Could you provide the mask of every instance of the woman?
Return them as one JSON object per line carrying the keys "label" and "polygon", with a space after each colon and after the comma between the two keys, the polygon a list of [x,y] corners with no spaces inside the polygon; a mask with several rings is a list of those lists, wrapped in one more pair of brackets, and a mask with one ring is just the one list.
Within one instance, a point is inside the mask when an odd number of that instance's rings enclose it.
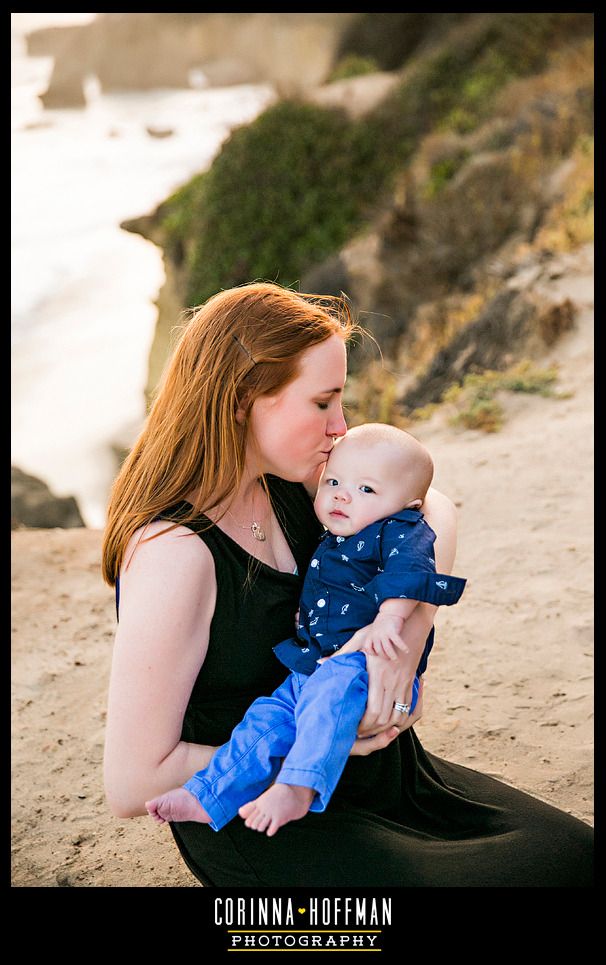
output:
{"label": "woman", "polygon": [[[112,490],[104,546],[104,577],[112,586],[118,581],[119,620],[110,683],[105,756],[106,797],[113,813],[123,818],[146,814],[144,801],[183,783],[206,764],[257,695],[274,691],[284,674],[271,648],[291,633],[303,577],[322,529],[311,507],[318,479],[334,440],[347,431],[340,403],[346,376],[346,343],[358,332],[342,300],[294,293],[271,284],[254,284],[219,293],[193,314],[168,366],[150,415]],[[416,608],[404,629],[408,652],[394,661],[368,656],[369,698],[356,743],[328,810],[288,824],[272,838],[251,831],[238,819],[218,833],[202,823],[172,824],[172,832],[186,864],[203,884],[220,887],[534,886],[590,886],[593,829],[571,816],[486,776],[425,753],[411,726],[422,713],[422,694],[413,717],[403,718],[394,704],[409,702],[415,670],[436,610],[424,603]],[[436,567],[450,573],[455,553],[455,511],[449,499],[430,489],[423,510],[436,535]]]}

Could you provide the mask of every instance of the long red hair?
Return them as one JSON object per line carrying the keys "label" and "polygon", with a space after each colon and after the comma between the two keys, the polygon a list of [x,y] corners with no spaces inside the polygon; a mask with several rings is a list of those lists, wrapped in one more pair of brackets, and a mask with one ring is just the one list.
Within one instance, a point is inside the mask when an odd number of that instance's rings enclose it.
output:
{"label": "long red hair", "polygon": [[[193,491],[199,492],[199,504],[209,511],[237,491],[243,477],[249,420],[240,425],[234,417],[239,406],[247,411],[258,397],[275,394],[298,376],[300,355],[337,332],[347,343],[355,333],[365,333],[353,320],[344,297],[302,294],[272,283],[255,283],[219,292],[191,313],[164,372],[143,429],[122,466],[111,490],[103,547],[102,570],[104,579],[111,587],[115,584],[127,546],[134,532]],[[191,516],[183,516],[170,528],[193,520],[200,513],[192,511]]]}

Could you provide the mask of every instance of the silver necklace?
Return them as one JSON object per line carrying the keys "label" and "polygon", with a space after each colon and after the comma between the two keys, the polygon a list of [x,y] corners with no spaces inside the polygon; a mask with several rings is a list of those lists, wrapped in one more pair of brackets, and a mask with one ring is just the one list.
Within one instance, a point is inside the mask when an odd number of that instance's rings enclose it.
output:
{"label": "silver necklace", "polygon": [[[259,541],[266,541],[266,535],[264,530],[259,522],[253,519],[252,523],[249,525],[243,526],[236,521],[232,513],[227,509],[227,513],[231,516],[238,528],[245,530],[250,529],[255,539]],[[253,495],[253,517],[254,515],[254,493]]]}

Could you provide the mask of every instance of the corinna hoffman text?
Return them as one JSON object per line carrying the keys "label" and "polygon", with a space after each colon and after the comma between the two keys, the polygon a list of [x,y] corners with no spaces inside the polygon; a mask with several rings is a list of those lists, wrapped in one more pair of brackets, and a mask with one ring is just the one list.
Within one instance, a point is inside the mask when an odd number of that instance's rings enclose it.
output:
{"label": "corinna hoffman text", "polygon": [[269,898],[257,897],[228,898],[214,899],[214,921],[217,926],[235,926],[244,928],[285,926],[294,929],[307,929],[321,927],[379,927],[391,924],[391,898],[337,897],[294,899],[286,897]]}

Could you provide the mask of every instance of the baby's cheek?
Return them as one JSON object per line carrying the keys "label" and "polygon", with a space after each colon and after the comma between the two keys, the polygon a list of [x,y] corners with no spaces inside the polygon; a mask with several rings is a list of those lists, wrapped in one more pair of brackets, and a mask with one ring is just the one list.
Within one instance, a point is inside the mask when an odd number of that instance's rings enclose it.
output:
{"label": "baby's cheek", "polygon": [[327,507],[326,505],[327,501],[325,496],[323,493],[319,493],[316,497],[314,504],[314,509],[318,518],[324,521],[325,517],[327,513]]}

